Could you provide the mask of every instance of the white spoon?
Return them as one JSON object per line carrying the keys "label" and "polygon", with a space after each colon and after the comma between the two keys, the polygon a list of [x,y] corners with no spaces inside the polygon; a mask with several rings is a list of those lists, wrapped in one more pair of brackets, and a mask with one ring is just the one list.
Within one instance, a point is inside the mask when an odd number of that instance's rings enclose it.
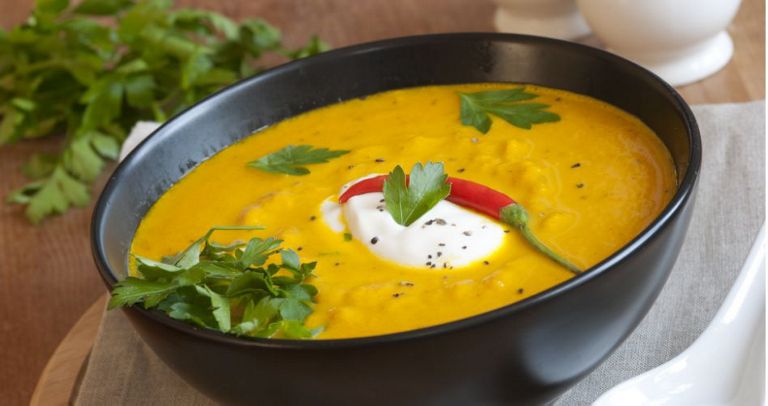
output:
{"label": "white spoon", "polygon": [[595,402],[592,406],[679,405],[765,405],[765,271],[766,239],[764,223],[738,277],[714,319],[698,339],[686,350],[665,364],[620,384],[608,391]]}

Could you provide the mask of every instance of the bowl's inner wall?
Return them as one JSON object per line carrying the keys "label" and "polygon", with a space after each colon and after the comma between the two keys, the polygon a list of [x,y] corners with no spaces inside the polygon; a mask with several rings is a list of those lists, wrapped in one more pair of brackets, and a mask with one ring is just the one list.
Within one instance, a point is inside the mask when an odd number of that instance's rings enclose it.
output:
{"label": "bowl's inner wall", "polygon": [[[292,63],[240,83],[195,106],[171,121],[127,158],[114,175],[119,181],[111,181],[103,193],[103,212],[96,214],[96,236],[113,271],[125,275],[130,244],[138,224],[154,202],[173,184],[202,161],[258,129],[310,110],[341,101],[397,88],[441,84],[455,84],[477,82],[510,82],[531,83],[581,93],[613,104],[637,116],[656,132],[672,153],[680,181],[686,175],[690,158],[690,139],[681,107],[664,84],[639,67],[602,52],[563,42],[522,36],[486,34],[465,34],[406,38],[391,42],[348,48]],[[226,198],[226,190],[210,199]]]}

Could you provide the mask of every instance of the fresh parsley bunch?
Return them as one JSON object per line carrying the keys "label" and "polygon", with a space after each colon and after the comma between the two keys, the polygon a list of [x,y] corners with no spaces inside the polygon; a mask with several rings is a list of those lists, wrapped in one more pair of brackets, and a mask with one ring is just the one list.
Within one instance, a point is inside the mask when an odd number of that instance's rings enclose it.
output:
{"label": "fresh parsley bunch", "polygon": [[115,159],[130,128],[139,120],[163,121],[213,91],[262,69],[256,63],[264,54],[275,54],[292,59],[313,55],[326,49],[326,45],[314,37],[304,48],[288,49],[282,46],[280,31],[262,20],[251,19],[236,23],[223,15],[199,9],[171,9],[171,0],[85,0],[72,8],[68,0],[37,0],[36,7],[26,22],[6,32],[0,29],[0,146],[20,140],[64,133],[64,140],[58,153],[37,153],[21,168],[31,182],[10,194],[7,201],[26,205],[26,215],[35,224],[52,214],[63,213],[73,206],[86,206],[90,200],[90,187],[109,159]]}
{"label": "fresh parsley bunch", "polygon": [[[317,263],[301,263],[295,251],[280,248],[282,241],[272,238],[253,238],[247,243],[221,245],[209,240],[213,232],[223,230],[255,230],[261,227],[234,226],[229,227],[214,227],[178,255],[157,261],[135,255],[136,267],[142,278],[129,277],[116,283],[109,305],[109,309],[142,303],[145,308],[157,308],[175,319],[182,320],[207,328],[237,335],[267,338],[278,337],[299,339],[310,338],[320,331],[305,328],[303,323],[312,311],[312,303],[318,289],[305,282],[311,275]],[[266,263],[276,254],[280,255],[281,263]]]}

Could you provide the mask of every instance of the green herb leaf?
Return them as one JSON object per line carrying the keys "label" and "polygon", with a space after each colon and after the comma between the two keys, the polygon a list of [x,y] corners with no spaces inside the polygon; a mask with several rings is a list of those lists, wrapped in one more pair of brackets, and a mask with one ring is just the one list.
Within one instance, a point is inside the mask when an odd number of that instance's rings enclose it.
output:
{"label": "green herb leaf", "polygon": [[56,156],[52,154],[39,153],[32,156],[22,168],[22,171],[28,178],[37,180],[49,176],[55,168],[58,160]]}
{"label": "green herb leaf", "polygon": [[[183,269],[175,265],[149,259],[141,256],[135,255],[134,257],[136,260],[138,267],[144,267],[149,268],[156,269],[160,272],[164,273],[173,273],[181,271]],[[146,274],[143,270],[142,274]]]}
{"label": "green herb leaf", "polygon": [[292,320],[283,320],[269,324],[267,328],[258,333],[256,336],[266,338],[306,339],[310,338],[317,334],[317,333],[323,329],[310,330],[298,321]]}
{"label": "green herb leaf", "polygon": [[281,253],[282,263],[285,268],[292,270],[299,270],[300,266],[300,260],[298,255],[295,251],[291,250],[282,250]]}
{"label": "green herb leaf", "polygon": [[119,142],[114,138],[110,136],[103,134],[99,133],[95,133],[91,138],[90,142],[95,151],[103,157],[109,159],[115,159],[119,156],[120,146]]}
{"label": "green herb leaf", "polygon": [[230,303],[228,299],[212,290],[209,286],[204,285],[202,286],[195,286],[199,294],[209,297],[211,302],[211,312],[217,322],[218,329],[223,332],[229,332],[231,327],[230,312]]}
{"label": "green herb leaf", "polygon": [[201,250],[205,240],[198,240],[192,244],[175,259],[174,264],[180,268],[187,269],[192,267],[199,263]]}
{"label": "green herb leaf", "polygon": [[403,170],[398,164],[384,182],[383,190],[387,209],[397,223],[406,226],[410,225],[450,194],[450,184],[446,183],[447,176],[444,172],[443,164],[428,162],[424,165],[418,163],[413,166],[408,180]]}
{"label": "green herb leaf", "polygon": [[74,12],[79,14],[99,16],[105,16],[114,14],[131,5],[134,2],[130,0],[85,0],[75,8]]}
{"label": "green herb leaf", "polygon": [[300,300],[293,298],[285,298],[280,304],[280,314],[284,320],[290,320],[303,321],[312,311],[311,307],[310,307]]}
{"label": "green herb leaf", "polygon": [[205,275],[210,278],[217,278],[230,279],[242,274],[242,271],[239,270],[239,265],[233,262],[219,261],[201,261],[194,265],[190,270],[194,269],[198,269],[204,272]]}
{"label": "green herb leaf", "polygon": [[57,14],[66,9],[69,4],[68,0],[37,0],[36,3],[37,9],[39,12],[46,13]]}
{"label": "green herb leaf", "polygon": [[26,212],[27,217],[34,223],[38,223],[48,215],[65,213],[71,206],[83,207],[88,204],[90,197],[87,186],[67,173],[61,166],[57,166],[48,178],[28,185],[16,191],[10,195],[15,201],[27,205]]}
{"label": "green herb leaf", "polygon": [[125,87],[126,99],[129,105],[136,108],[145,108],[150,107],[155,100],[155,94],[156,84],[153,76],[149,74],[139,75],[126,79]]}
{"label": "green herb leaf", "polygon": [[268,281],[269,276],[265,276],[263,273],[257,272],[246,272],[237,276],[232,280],[227,289],[226,294],[229,297],[235,297],[247,294],[254,294],[257,296],[277,295],[278,294]]}
{"label": "green herb leaf", "polygon": [[32,181],[7,195],[6,201],[27,206],[27,218],[36,223],[50,215],[66,212],[70,207],[88,205],[91,185],[106,166],[106,161],[116,159],[122,142],[133,125],[140,120],[162,121],[218,89],[246,76],[263,71],[262,56],[270,56],[268,60],[293,59],[316,54],[328,47],[314,37],[304,46],[294,49],[284,48],[279,30],[262,20],[253,19],[236,22],[220,14],[201,9],[174,9],[170,0],[36,0],[34,9],[26,22],[6,32],[0,29],[0,145],[40,137],[57,135],[63,138],[60,149],[54,152],[46,150],[46,156],[34,155],[24,169]]}
{"label": "green herb leaf", "polygon": [[180,287],[189,286],[193,286],[199,284],[205,280],[205,278],[211,276],[204,271],[206,270],[196,266],[192,266],[194,267],[184,270],[178,274],[175,279],[177,283]]}
{"label": "green herb leaf", "polygon": [[279,315],[279,301],[270,297],[264,297],[255,306],[253,301],[248,301],[242,316],[242,321],[233,328],[234,333],[240,335],[246,335],[255,336],[260,333],[268,327],[272,321],[276,319]]}
{"label": "green herb leaf", "polygon": [[24,126],[26,119],[26,115],[15,108],[11,106],[6,106],[6,108],[1,110],[2,116],[2,121],[0,121],[0,145],[16,141],[23,136],[24,131]]}
{"label": "green herb leaf", "polygon": [[350,152],[346,150],[330,150],[326,148],[320,148],[314,149],[309,145],[301,145],[297,146],[289,145],[276,152],[267,155],[249,163],[248,166],[272,173],[282,173],[290,175],[305,175],[311,172],[301,165],[325,163],[330,159],[341,156]]}
{"label": "green herb leaf", "polygon": [[308,44],[302,48],[287,52],[286,55],[291,58],[302,58],[320,53],[330,49],[330,47],[328,44],[321,40],[316,36],[312,36]]}
{"label": "green herb leaf", "polygon": [[263,265],[269,256],[275,250],[279,247],[282,242],[283,241],[270,237],[264,240],[257,238],[251,239],[247,245],[240,259],[240,262],[244,268],[254,265],[258,266]]}
{"label": "green herb leaf", "polygon": [[526,92],[524,86],[512,89],[485,91],[473,93],[459,93],[461,113],[460,117],[462,125],[472,126],[484,134],[490,130],[492,124],[489,114],[494,115],[519,128],[529,129],[535,124],[559,121],[561,116],[546,110],[550,105],[538,103],[520,103],[520,102],[538,97],[538,95]]}
{"label": "green herb leaf", "polygon": [[155,295],[169,293],[174,291],[178,288],[174,282],[166,281],[152,281],[133,277],[129,277],[116,284],[112,292],[108,307],[110,309],[125,306],[129,306],[144,300],[148,297]]}
{"label": "green herb leaf", "polygon": [[[262,229],[257,226],[232,226],[228,227],[214,227],[179,253],[161,261],[135,255],[136,269],[142,278],[130,277],[118,282],[113,290],[109,308],[141,304],[146,308],[157,308],[175,319],[192,323],[199,326],[239,335],[261,337],[309,338],[318,333],[303,326],[304,321],[312,313],[312,303],[318,290],[306,282],[312,275],[316,263],[302,263],[295,251],[280,248],[281,241],[271,237],[263,239],[256,237],[246,243],[215,244],[209,240],[214,232],[224,230],[249,230]],[[279,253],[282,262],[279,266],[270,258]],[[288,271],[286,275],[276,276],[283,269]]]}
{"label": "green herb leaf", "polygon": [[202,35],[209,35],[214,34],[219,31],[229,40],[237,40],[239,26],[230,19],[220,14],[208,11],[192,9],[181,9],[176,11],[172,15],[172,24],[176,27],[184,30],[198,33]]}
{"label": "green herb leaf", "polygon": [[104,161],[94,149],[92,144],[92,140],[90,136],[82,136],[72,142],[70,147],[62,156],[62,163],[67,170],[78,178],[87,181],[93,181],[101,172],[104,165]]}
{"label": "green herb leaf", "polygon": [[199,294],[195,287],[184,287],[171,294],[165,299],[157,304],[156,307],[170,316],[175,319],[189,322],[205,328],[218,329],[218,324],[211,310],[211,305],[210,298]]}

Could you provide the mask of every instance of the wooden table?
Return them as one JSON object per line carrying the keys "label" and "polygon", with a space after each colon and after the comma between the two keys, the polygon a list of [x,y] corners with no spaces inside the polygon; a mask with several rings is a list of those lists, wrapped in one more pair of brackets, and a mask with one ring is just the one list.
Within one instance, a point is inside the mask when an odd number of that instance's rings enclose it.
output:
{"label": "wooden table", "polygon": [[[22,208],[0,204],[0,360],[0,397],[4,404],[13,405],[27,403],[48,360],[53,359],[41,379],[43,393],[38,391],[36,400],[45,405],[66,402],[67,390],[89,350],[96,332],[103,305],[96,302],[104,292],[91,259],[88,235],[88,225],[91,209],[81,209],[47,221],[43,226],[33,227],[23,218]],[[493,5],[488,0],[197,0],[177,1],[181,5],[211,8],[236,18],[261,16],[282,29],[287,44],[298,45],[314,32],[336,47],[388,37],[450,31],[492,31]],[[739,102],[764,98],[765,39],[764,0],[745,0],[738,15],[729,30],[735,42],[735,57],[724,70],[705,80],[679,89],[689,103]],[[46,139],[0,148],[0,195],[5,196],[10,190],[24,184],[18,168],[32,153],[56,147],[60,139]],[[0,26],[7,28],[24,20],[34,0],[0,0]],[[52,354],[64,336],[68,336],[52,359]],[[59,393],[58,401],[48,396],[52,393]]]}

